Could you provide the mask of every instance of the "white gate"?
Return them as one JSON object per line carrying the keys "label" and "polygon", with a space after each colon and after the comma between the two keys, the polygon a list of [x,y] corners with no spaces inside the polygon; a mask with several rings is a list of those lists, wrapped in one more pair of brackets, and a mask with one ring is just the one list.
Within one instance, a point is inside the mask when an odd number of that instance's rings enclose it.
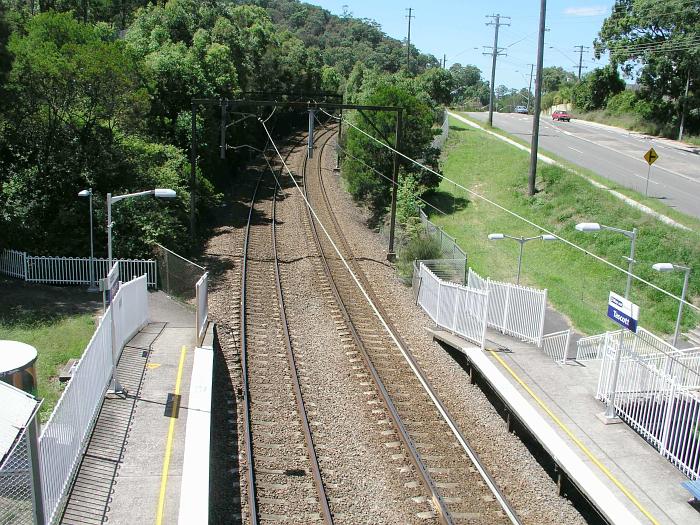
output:
{"label": "white gate", "polygon": [[488,326],[498,329],[505,334],[515,336],[523,340],[542,346],[542,341],[547,301],[547,289],[541,290],[482,278],[469,267],[468,276],[468,287],[489,292]]}
{"label": "white gate", "polygon": [[488,292],[476,290],[459,284],[443,281],[430,271],[425,264],[421,263],[419,269],[417,283],[417,302],[433,320],[438,325],[479,345],[484,349],[486,329],[486,316],[488,309]]}

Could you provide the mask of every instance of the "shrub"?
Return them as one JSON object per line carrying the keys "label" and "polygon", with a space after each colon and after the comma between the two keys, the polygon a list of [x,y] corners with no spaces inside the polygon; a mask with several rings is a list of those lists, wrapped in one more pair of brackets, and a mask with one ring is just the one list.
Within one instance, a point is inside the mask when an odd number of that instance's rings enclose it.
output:
{"label": "shrub", "polygon": [[435,239],[424,232],[418,232],[416,235],[408,239],[406,243],[401,246],[398,254],[397,269],[400,276],[405,282],[410,283],[413,276],[413,265],[415,260],[427,260],[440,258],[441,252],[440,243]]}

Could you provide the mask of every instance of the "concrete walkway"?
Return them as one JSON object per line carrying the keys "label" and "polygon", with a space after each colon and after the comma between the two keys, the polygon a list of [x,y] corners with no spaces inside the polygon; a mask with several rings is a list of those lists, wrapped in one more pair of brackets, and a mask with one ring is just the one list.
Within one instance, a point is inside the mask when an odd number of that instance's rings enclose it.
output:
{"label": "concrete walkway", "polygon": [[[600,361],[559,365],[534,346],[490,330],[487,336],[486,354],[516,388],[556,430],[557,432],[608,487],[619,500],[644,523],[683,524],[700,523],[700,513],[688,504],[689,494],[679,484],[687,478],[626,424],[605,425],[596,416],[606,408],[595,396],[600,368]],[[598,466],[591,456],[600,462]],[[608,476],[603,469],[610,471]]]}
{"label": "concrete walkway", "polygon": [[70,495],[61,523],[81,524],[108,522],[114,524],[154,524],[177,523],[179,507],[190,379],[196,344],[194,310],[171,299],[161,292],[149,293],[150,322],[126,346],[118,366],[118,378],[128,390],[126,397],[107,395]]}

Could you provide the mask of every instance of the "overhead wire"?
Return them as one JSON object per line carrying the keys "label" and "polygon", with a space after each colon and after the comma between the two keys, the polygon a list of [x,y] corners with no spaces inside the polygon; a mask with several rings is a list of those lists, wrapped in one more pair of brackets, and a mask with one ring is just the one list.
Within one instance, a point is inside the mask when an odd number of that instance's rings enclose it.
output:
{"label": "overhead wire", "polygon": [[[419,167],[432,173],[442,179],[455,185],[471,195],[536,228],[547,234],[552,235],[567,245],[624,274],[630,276],[636,280],[678,301],[699,312],[700,308],[692,303],[636,275],[608,260],[580,246],[515,212],[479,193],[466,187],[459,183],[409,157],[363,130],[345,118],[342,118],[346,123],[367,137]],[[331,117],[337,120],[341,120],[341,117],[337,117],[329,113],[322,108],[318,108]]]}

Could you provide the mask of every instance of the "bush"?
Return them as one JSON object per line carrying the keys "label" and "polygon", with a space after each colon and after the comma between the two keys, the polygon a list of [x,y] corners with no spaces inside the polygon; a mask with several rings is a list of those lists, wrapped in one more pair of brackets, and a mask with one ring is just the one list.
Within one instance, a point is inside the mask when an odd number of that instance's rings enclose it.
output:
{"label": "bush", "polygon": [[635,107],[638,102],[636,95],[633,91],[624,91],[611,97],[606,104],[606,109],[609,113],[617,115],[636,112]]}
{"label": "bush", "polygon": [[441,247],[438,241],[424,232],[420,232],[408,240],[399,250],[398,254],[397,269],[400,276],[406,282],[410,283],[413,276],[413,265],[415,260],[427,260],[440,258],[441,252]]}

